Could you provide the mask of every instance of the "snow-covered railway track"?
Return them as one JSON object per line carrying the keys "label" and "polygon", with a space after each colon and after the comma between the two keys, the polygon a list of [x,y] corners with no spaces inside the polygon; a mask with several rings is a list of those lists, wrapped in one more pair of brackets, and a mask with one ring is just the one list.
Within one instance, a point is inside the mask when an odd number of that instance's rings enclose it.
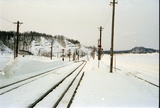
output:
{"label": "snow-covered railway track", "polygon": [[32,82],[40,78],[53,73],[53,71],[57,71],[56,70],[64,67],[68,65],[63,65],[65,66],[61,66],[51,70],[43,72],[39,74],[31,76],[27,78],[17,81],[13,83],[8,84],[4,86],[1,86],[0,89],[0,95],[2,95],[8,92],[18,88]]}
{"label": "snow-covered railway track", "polygon": [[159,85],[157,85],[149,81],[139,77],[135,75],[133,76],[135,77],[148,83],[154,86],[159,87]]}
{"label": "snow-covered railway track", "polygon": [[[132,70],[129,70],[129,73],[128,70],[129,69],[124,69],[123,67],[123,69],[115,67],[112,67],[116,70],[120,71],[124,70],[123,71],[125,70],[126,74],[126,75],[130,75],[140,80],[142,80],[149,84],[150,84],[156,87],[159,87],[159,85],[155,84],[155,83],[144,78],[136,75],[135,73],[134,75],[135,71],[133,69],[133,73]],[[111,67],[109,65],[105,65],[109,68]],[[142,72],[136,71],[136,73],[140,73]]]}
{"label": "snow-covered railway track", "polygon": [[[66,107],[70,106],[71,104],[77,89],[83,76],[84,76],[84,72],[82,72],[82,70],[86,64],[86,62],[84,62],[76,68],[69,74],[61,80],[56,84],[53,86],[41,96],[34,102],[30,104],[29,108],[38,107],[51,107],[56,108],[57,106]],[[42,106],[47,104],[43,104],[46,103],[47,101],[48,105],[49,106]]]}
{"label": "snow-covered railway track", "polygon": [[[18,83],[16,84],[14,84],[14,86],[17,86],[17,88],[14,89],[4,93],[0,95],[1,106],[0,107],[4,107],[2,106],[4,105],[8,107],[30,107],[35,106],[35,107],[43,102],[43,101],[40,100],[45,100],[53,92],[49,93],[50,89],[51,91],[61,91],[60,94],[55,93],[52,97],[55,97],[56,99],[57,100],[49,99],[53,101],[52,103],[52,107],[54,106],[53,103],[53,102],[57,103],[56,102],[61,95],[62,95],[65,90],[63,89],[68,88],[65,86],[68,86],[71,81],[72,83],[72,81],[76,75],[78,75],[72,85],[75,85],[75,81],[81,76],[82,76],[82,70],[85,65],[85,61],[78,61],[80,62],[76,62],[62,68],[60,68],[51,72],[52,73],[44,74],[44,75],[34,79],[31,79],[35,81],[30,81],[28,84],[27,81],[23,81],[23,83],[21,83],[25,85],[18,87],[17,84],[22,85]],[[12,89],[13,85],[11,86],[9,86],[6,88],[3,89],[7,89],[9,87]],[[47,96],[45,97],[42,98],[44,99],[40,99],[40,98],[45,95]],[[38,103],[37,102],[34,106],[33,104],[37,101]],[[1,88],[0,92],[4,92],[2,90]],[[54,90],[51,90],[52,87]],[[39,100],[39,103],[38,101],[36,100]],[[78,74],[79,72],[79,76]],[[25,83],[27,84],[24,84]]]}
{"label": "snow-covered railway track", "polygon": [[[156,87],[158,87],[160,86],[142,77],[138,76],[136,74],[132,74],[135,73],[134,71],[133,73],[130,69],[130,72],[127,73],[127,75],[130,74],[131,76],[135,76],[133,77],[140,79],[138,80],[142,80],[149,84],[150,84]],[[125,69],[116,68],[116,69],[120,71]],[[137,71],[135,72],[138,73],[142,73]],[[127,72],[129,70],[124,70]],[[112,67],[114,68],[116,67]]]}

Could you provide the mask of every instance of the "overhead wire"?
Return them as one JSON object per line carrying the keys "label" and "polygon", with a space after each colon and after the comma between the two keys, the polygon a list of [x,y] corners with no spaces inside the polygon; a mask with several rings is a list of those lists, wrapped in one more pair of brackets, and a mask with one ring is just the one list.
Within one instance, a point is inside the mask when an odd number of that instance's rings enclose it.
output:
{"label": "overhead wire", "polygon": [[107,15],[106,20],[103,26],[104,26],[104,27],[108,25],[109,21],[111,21],[111,8]]}
{"label": "overhead wire", "polygon": [[2,15],[13,21],[15,21],[17,20],[13,18],[6,15],[2,13],[0,13]]}
{"label": "overhead wire", "polygon": [[4,29],[6,30],[12,26],[13,24],[14,23],[11,24],[7,27]]}
{"label": "overhead wire", "polygon": [[7,21],[11,23],[12,23],[14,22],[8,19],[9,18],[3,17],[5,16],[0,13],[1,18],[2,18]]}
{"label": "overhead wire", "polygon": [[106,0],[105,9],[104,7],[103,15],[101,19],[101,24],[103,27],[107,25],[105,24],[108,24],[110,15],[111,14],[111,10],[110,5],[108,8],[107,5],[109,5],[109,0]]}
{"label": "overhead wire", "polygon": [[12,18],[8,17],[5,15],[1,13],[0,12],[0,17],[4,20],[10,23],[12,23],[3,30],[6,30],[11,27],[14,23],[13,22],[15,21],[11,21],[11,19],[14,20]]}
{"label": "overhead wire", "polygon": [[[104,25],[104,27],[108,25],[108,22],[112,21],[111,20],[111,16],[112,8],[110,8],[110,9],[105,22]],[[114,1],[118,3],[118,0]],[[111,6],[112,6],[112,4],[108,4]],[[109,21],[109,19],[110,19],[110,20]]]}
{"label": "overhead wire", "polygon": [[102,16],[100,22],[100,26],[102,23],[104,18],[105,12],[106,9],[105,9],[107,5],[107,0],[105,4],[105,5]]}

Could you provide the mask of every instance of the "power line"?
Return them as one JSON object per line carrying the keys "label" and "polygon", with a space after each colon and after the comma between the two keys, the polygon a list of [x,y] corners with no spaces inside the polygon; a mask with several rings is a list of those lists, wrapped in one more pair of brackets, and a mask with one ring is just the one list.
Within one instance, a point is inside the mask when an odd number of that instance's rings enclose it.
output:
{"label": "power line", "polygon": [[[10,25],[5,28],[5,30],[6,30],[11,27],[14,23],[13,24],[14,21],[13,20],[16,20],[12,18],[1,13],[0,12],[0,17],[4,19],[6,21],[12,24],[10,24]],[[11,18],[12,20],[10,20]],[[20,24],[21,26],[21,23]]]}
{"label": "power line", "polygon": [[7,27],[4,29],[6,30],[12,26],[14,24],[12,23]]}
{"label": "power line", "polygon": [[[0,13],[0,15],[6,18],[7,19],[12,22],[16,20],[16,19],[10,17],[2,13]],[[9,19],[10,19],[11,20],[9,20]]]}
{"label": "power line", "polygon": [[108,8],[107,6],[109,2],[107,0],[105,6],[103,13],[103,15],[101,20],[101,24],[99,25],[103,25],[103,27],[106,21],[106,16],[108,21],[108,17],[109,15],[111,10],[110,5]]}
{"label": "power line", "polygon": [[111,10],[110,10],[106,18],[106,20],[104,24],[104,27],[108,24],[109,20],[107,19],[109,19],[111,14]]}
{"label": "power line", "polygon": [[108,3],[107,4],[107,0],[105,4],[105,5],[102,16],[100,22],[100,26],[102,23],[104,18],[105,12],[106,9],[105,9]]}
{"label": "power line", "polygon": [[11,23],[13,23],[13,21],[11,21],[6,18],[0,14],[1,18],[2,18],[7,21]]}
{"label": "power line", "polygon": [[[10,24],[10,25],[5,28],[5,30],[6,30],[12,26],[13,25],[13,21],[12,21],[8,19],[10,18],[5,15],[1,13],[0,12],[0,17],[6,21],[12,24]],[[11,17],[10,19],[12,19]]]}

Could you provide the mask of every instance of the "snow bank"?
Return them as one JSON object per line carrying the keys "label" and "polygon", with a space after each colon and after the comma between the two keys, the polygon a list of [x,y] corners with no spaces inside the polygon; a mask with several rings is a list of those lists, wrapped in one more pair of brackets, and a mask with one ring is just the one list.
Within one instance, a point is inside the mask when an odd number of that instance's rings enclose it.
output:
{"label": "snow bank", "polygon": [[14,59],[7,63],[3,70],[6,76],[8,77],[12,77],[16,75],[17,77],[17,75],[21,75],[28,74],[36,72],[39,73],[53,69],[53,68],[67,64],[67,61],[53,60],[48,59],[50,58],[40,57],[27,56],[23,57],[19,57],[15,59]]}
{"label": "snow bank", "polygon": [[9,54],[1,55],[0,53],[0,70],[4,70],[3,69],[8,62],[12,59],[13,59],[13,55]]}
{"label": "snow bank", "polygon": [[10,60],[12,61],[8,62],[3,71],[4,71],[4,72],[7,77],[11,77],[14,76],[15,70],[17,66],[18,62],[18,59],[13,59],[15,60]]}

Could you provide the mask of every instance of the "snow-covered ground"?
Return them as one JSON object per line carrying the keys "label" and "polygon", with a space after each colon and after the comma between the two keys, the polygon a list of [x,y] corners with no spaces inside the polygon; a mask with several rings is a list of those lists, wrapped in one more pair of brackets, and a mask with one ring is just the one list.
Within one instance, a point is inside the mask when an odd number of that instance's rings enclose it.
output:
{"label": "snow-covered ground", "polygon": [[[83,71],[85,72],[84,76],[80,85],[78,89],[72,104],[71,107],[75,108],[80,107],[126,107],[143,107],[158,108],[159,106],[159,53],[154,53],[150,54],[119,54],[114,56],[114,66],[117,69],[113,69],[113,73],[110,73],[110,55],[104,55],[101,59],[99,69],[98,66],[97,56],[94,61],[91,57],[88,61]],[[56,67],[68,64],[74,64],[73,62],[69,62],[66,58],[65,61],[62,61],[61,58],[53,58],[53,61],[48,58],[35,56],[31,56],[19,57],[13,60],[13,56],[9,55],[0,55],[0,87],[4,85],[8,84],[38,73],[56,68]],[[22,106],[21,100],[23,99],[14,97],[9,98],[2,95],[0,98],[0,107],[6,108],[11,107]],[[30,97],[25,95],[26,102],[30,101]],[[152,82],[154,84],[158,86],[158,87],[152,85],[146,81]],[[44,103],[43,106],[47,106],[47,103]],[[22,93],[16,93],[19,94],[24,94]],[[44,82],[45,84],[45,79]]]}
{"label": "snow-covered ground", "polygon": [[[147,54],[141,55],[137,54],[133,55],[132,54],[129,54],[125,55],[117,55],[115,56],[117,61],[117,68],[122,69],[120,70],[113,70],[113,73],[110,73],[109,62],[110,64],[110,57],[105,55],[100,63],[100,67],[98,69],[98,62],[95,60],[90,60],[87,65],[83,81],[80,86],[73,102],[72,107],[124,107],[128,108],[133,107],[154,108],[158,108],[159,104],[159,87],[156,87],[146,82],[135,77],[134,76],[135,74],[136,76],[138,71],[142,78],[146,78],[148,80],[152,81],[159,86],[159,65],[158,67],[159,61],[158,57],[159,58],[158,54]],[[143,62],[143,64],[137,68],[136,63],[138,63],[139,64]],[[143,67],[140,69],[140,67],[145,65],[146,67],[147,68]],[[152,68],[148,69],[148,66]],[[147,69],[149,71],[143,71]],[[144,61],[146,62],[142,61],[142,57]],[[144,70],[142,71],[140,70],[142,69]],[[154,61],[154,66],[153,64]],[[126,63],[126,68],[125,66]],[[154,69],[156,70],[151,70]]]}

